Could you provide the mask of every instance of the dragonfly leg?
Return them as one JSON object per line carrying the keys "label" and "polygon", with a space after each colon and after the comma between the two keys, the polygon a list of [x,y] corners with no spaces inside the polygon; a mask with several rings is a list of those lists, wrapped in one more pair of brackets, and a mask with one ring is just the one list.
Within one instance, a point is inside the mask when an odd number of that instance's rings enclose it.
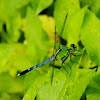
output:
{"label": "dragonfly leg", "polygon": [[66,72],[67,73],[66,76],[67,78],[68,72],[64,66],[63,67],[63,63],[62,66]]}
{"label": "dragonfly leg", "polygon": [[[63,64],[66,60],[68,58],[69,54],[68,55],[61,58],[62,62],[62,66],[68,75],[68,72],[64,66],[63,65]],[[63,61],[63,59],[64,59],[64,60]]]}
{"label": "dragonfly leg", "polygon": [[[61,59],[62,60],[62,64],[63,64],[69,56],[69,54],[67,54],[67,56],[63,57],[63,59]],[[65,58],[65,59],[64,58]],[[64,59],[64,60],[63,60]]]}
{"label": "dragonfly leg", "polygon": [[62,60],[67,56],[65,56],[60,59]]}
{"label": "dragonfly leg", "polygon": [[77,54],[75,53],[70,53],[74,56],[77,56]]}
{"label": "dragonfly leg", "polygon": [[[71,62],[79,64],[80,63],[72,61],[72,56],[71,55],[73,54],[70,54],[70,60]],[[76,56],[75,54],[74,56]]]}

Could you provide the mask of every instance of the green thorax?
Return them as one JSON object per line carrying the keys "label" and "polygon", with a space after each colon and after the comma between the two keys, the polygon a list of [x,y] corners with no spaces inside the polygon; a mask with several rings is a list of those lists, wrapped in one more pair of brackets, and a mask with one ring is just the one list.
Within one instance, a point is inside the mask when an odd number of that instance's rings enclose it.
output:
{"label": "green thorax", "polygon": [[[60,55],[58,56],[63,56],[68,54],[68,48],[63,46],[59,46],[61,47],[57,50],[56,54]],[[61,51],[60,52],[60,50],[61,50]]]}

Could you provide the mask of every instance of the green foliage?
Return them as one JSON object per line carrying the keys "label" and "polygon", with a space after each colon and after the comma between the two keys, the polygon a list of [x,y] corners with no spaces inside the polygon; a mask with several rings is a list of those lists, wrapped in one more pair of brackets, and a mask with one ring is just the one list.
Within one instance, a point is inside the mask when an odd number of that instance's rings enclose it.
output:
{"label": "green foliage", "polygon": [[100,0],[80,0],[81,6],[89,5],[89,9],[95,14],[99,17],[100,17],[100,8],[99,3],[100,5]]}
{"label": "green foliage", "polygon": [[[95,62],[96,64],[100,65],[100,51],[99,53],[100,48],[99,43],[100,45],[100,26],[99,28],[100,24],[100,21],[95,17],[97,16],[95,16],[88,10],[87,9],[86,14],[83,25],[81,33],[82,39],[83,46],[84,44],[89,55],[91,60]],[[87,36],[88,38],[89,39],[86,38]]]}
{"label": "green foliage", "polygon": [[[55,23],[57,27],[57,32],[60,33],[61,29],[62,26],[66,15],[68,12],[68,17],[72,17],[75,13],[76,15],[76,11],[77,13],[80,9],[79,3],[78,0],[57,0],[55,3],[55,8],[54,13]],[[71,21],[71,20],[70,19],[70,21]],[[66,24],[66,26],[67,26],[67,25]]]}
{"label": "green foliage", "polygon": [[53,3],[53,0],[31,0],[32,5],[33,9],[35,12],[35,14],[38,14],[43,10]]}
{"label": "green foliage", "polygon": [[99,88],[100,84],[100,74],[97,73],[94,78],[93,78],[91,82],[88,86],[88,89],[86,91],[87,95],[87,99],[89,99],[94,100],[96,97],[96,100],[99,100],[100,96],[99,93],[100,95],[100,86]]}
{"label": "green foliage", "polygon": [[[55,0],[57,1],[49,0],[0,0],[0,99],[5,100],[22,100],[35,100],[33,99],[40,100],[81,100],[85,100],[85,98],[88,100],[100,100],[100,95],[99,97],[100,91],[100,62],[100,22],[100,0]],[[52,54],[54,44],[54,40],[55,26],[56,26],[57,37],[57,41],[68,42],[66,46],[70,46],[70,44],[74,44],[78,46],[78,50],[80,50],[77,55],[73,57],[71,62],[69,58],[66,61],[63,68],[61,64],[61,60],[55,63],[60,69],[54,68],[54,75],[52,85],[51,84],[51,80],[52,70],[53,64],[48,63],[36,69],[35,69],[23,76],[18,77],[17,74],[22,71],[43,61],[50,57],[53,53]],[[60,34],[62,26],[64,22],[65,17],[68,12],[68,16],[67,18],[65,27],[62,35],[63,41],[61,41]],[[61,44],[59,42],[57,45]],[[67,70],[65,72],[64,68]]]}

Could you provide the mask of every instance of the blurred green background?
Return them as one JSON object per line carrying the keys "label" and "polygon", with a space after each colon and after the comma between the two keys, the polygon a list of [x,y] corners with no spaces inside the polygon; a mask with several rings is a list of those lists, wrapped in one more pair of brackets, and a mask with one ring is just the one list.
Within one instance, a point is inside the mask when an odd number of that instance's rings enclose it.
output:
{"label": "blurred green background", "polygon": [[[96,73],[98,73],[95,80],[94,78],[93,80],[89,87],[96,85],[91,89],[87,91],[91,91],[92,91],[92,96],[90,92],[90,94],[86,96],[85,92],[84,93],[81,94],[80,98],[84,100],[84,94],[88,99],[89,100],[94,100],[89,98],[94,98],[99,96],[100,92],[100,68],[99,70],[100,62],[100,8],[100,0],[0,0],[0,100],[21,100],[25,95],[26,97],[22,100],[35,100],[33,99],[25,99],[29,97],[28,96],[26,92],[29,87],[37,76],[38,77],[38,81],[37,79],[36,83],[40,84],[41,78],[39,80],[40,75],[42,78],[50,69],[50,65],[48,64],[36,69],[35,71],[30,72],[31,76],[27,74],[26,77],[26,81],[25,79],[25,75],[18,77],[17,74],[22,71],[45,60],[53,54],[53,47],[55,42],[54,38],[55,34],[55,26],[56,24],[57,38],[57,39],[68,46],[72,43],[73,43],[78,46],[78,49],[81,49],[85,47],[85,51],[82,57],[82,59],[80,63],[80,68],[87,68],[85,69],[92,68],[98,68],[98,69]],[[59,34],[65,18],[65,16],[68,12],[68,17],[67,19],[65,28],[63,34],[61,39],[59,35]],[[95,100],[96,100],[100,100],[100,98],[96,98]],[[35,93],[34,92],[35,96],[36,98],[37,93]],[[30,80],[32,81],[27,81]],[[31,95],[32,97],[32,92]],[[45,99],[40,99],[43,100]]]}

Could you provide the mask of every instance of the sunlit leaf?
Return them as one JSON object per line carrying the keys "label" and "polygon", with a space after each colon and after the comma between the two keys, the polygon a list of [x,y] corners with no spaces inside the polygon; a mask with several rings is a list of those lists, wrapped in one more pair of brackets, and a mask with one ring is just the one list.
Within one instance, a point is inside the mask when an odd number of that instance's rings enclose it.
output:
{"label": "sunlit leaf", "polygon": [[80,0],[81,6],[84,6],[89,5],[89,9],[100,18],[100,0]]}
{"label": "sunlit leaf", "polygon": [[[26,90],[27,90],[23,99],[24,100],[31,100],[35,99],[35,95],[36,96],[38,92],[40,87],[41,87],[46,81],[47,83],[50,78],[49,74],[48,73],[46,74],[47,73],[42,73],[38,71],[34,70],[34,71],[29,73],[26,77],[25,82],[26,82],[25,85],[26,83],[25,87],[26,85]],[[33,72],[34,72],[34,73],[33,74]]]}
{"label": "sunlit leaf", "polygon": [[[49,82],[44,84],[39,90],[38,94],[37,95],[37,99],[42,100],[48,100],[46,99],[51,100],[57,100],[57,98],[61,89],[62,89],[63,85],[64,84],[66,80],[66,76],[61,72],[60,71],[55,69],[53,81],[51,86],[51,82],[49,80]],[[46,95],[43,95],[44,94]]]}
{"label": "sunlit leaf", "polygon": [[34,10],[36,14],[38,14],[45,9],[52,4],[53,0],[45,0],[47,1],[43,0],[31,0],[32,6],[33,6],[33,10]]}
{"label": "sunlit leaf", "polygon": [[[26,23],[26,28],[25,37],[27,41],[27,47],[28,45],[27,49],[27,51],[28,49],[27,54],[32,56],[32,54],[34,58],[35,56],[35,58],[38,57],[42,59],[44,55],[43,56],[43,52],[46,54],[50,47],[51,46],[47,44],[50,44],[48,38],[47,34],[46,34],[42,28],[41,22],[36,14],[35,16],[34,13],[31,8],[28,8],[27,16]],[[37,56],[38,55],[40,56]]]}
{"label": "sunlit leaf", "polygon": [[55,23],[53,17],[51,17],[44,15],[40,15],[39,17],[42,23],[43,28],[47,33],[49,37],[50,40],[54,42],[56,41],[54,39],[55,35],[54,37],[55,33],[54,35],[55,29]]}
{"label": "sunlit leaf", "polygon": [[10,96],[6,93],[0,93],[0,99],[3,100],[11,100]]}
{"label": "sunlit leaf", "polygon": [[95,75],[95,76],[91,81],[87,88],[86,92],[86,96],[88,100],[95,100],[93,99],[98,100],[100,99],[100,94],[99,96],[100,92],[100,81],[99,83],[100,79],[100,73],[98,74]]}
{"label": "sunlit leaf", "polygon": [[81,37],[82,35],[82,42],[84,46],[85,46],[87,51],[89,55],[91,60],[95,62],[96,64],[100,65],[100,45],[99,47],[100,43],[100,26],[99,28],[100,24],[100,20],[98,18],[97,19],[95,15],[92,14],[94,13],[92,13],[88,10],[87,10],[84,21],[82,28]]}
{"label": "sunlit leaf", "polygon": [[0,92],[14,93],[23,92],[23,80],[20,78],[15,79],[12,77],[7,73],[4,73],[0,74]]}
{"label": "sunlit leaf", "polygon": [[81,33],[81,27],[83,22],[85,11],[86,13],[87,6],[83,8],[77,12],[70,18],[68,18],[68,21],[67,19],[66,23],[63,35],[64,38],[67,39],[68,43],[68,45],[73,44],[77,44],[79,39],[80,31]]}
{"label": "sunlit leaf", "polygon": [[57,28],[57,32],[59,32],[60,34],[61,28],[62,26],[66,15],[68,12],[68,16],[72,16],[80,10],[80,8],[79,1],[77,0],[57,0],[55,4],[55,8],[54,12],[55,22]]}

